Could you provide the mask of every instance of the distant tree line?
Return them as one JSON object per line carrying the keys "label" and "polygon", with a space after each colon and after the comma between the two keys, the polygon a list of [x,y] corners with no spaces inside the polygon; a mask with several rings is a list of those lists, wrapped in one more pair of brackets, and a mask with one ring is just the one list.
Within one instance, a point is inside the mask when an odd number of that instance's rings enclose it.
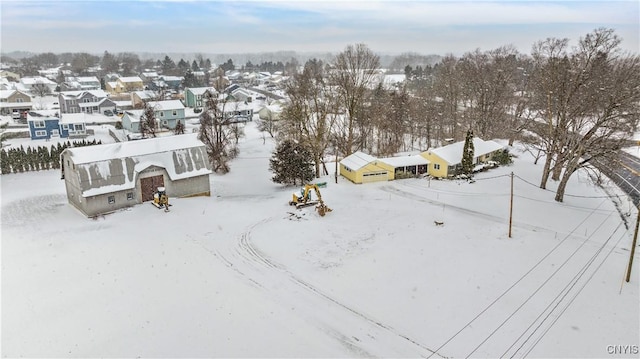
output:
{"label": "distant tree line", "polygon": [[60,155],[66,148],[88,146],[102,144],[102,142],[94,140],[92,141],[78,141],[59,143],[48,148],[44,146],[29,147],[25,150],[23,146],[6,150],[4,148],[0,150],[0,168],[1,174],[19,173],[31,171],[36,171],[54,169],[60,169]]}

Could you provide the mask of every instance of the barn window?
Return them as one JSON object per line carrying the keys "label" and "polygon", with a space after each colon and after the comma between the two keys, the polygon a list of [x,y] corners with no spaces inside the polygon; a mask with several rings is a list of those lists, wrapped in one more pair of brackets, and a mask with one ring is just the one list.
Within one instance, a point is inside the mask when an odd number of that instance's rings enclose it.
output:
{"label": "barn window", "polygon": [[115,202],[115,196],[108,196],[108,203],[110,204],[114,204]]}
{"label": "barn window", "polygon": [[127,200],[133,200],[134,196],[133,197],[133,192],[128,192],[127,195]]}

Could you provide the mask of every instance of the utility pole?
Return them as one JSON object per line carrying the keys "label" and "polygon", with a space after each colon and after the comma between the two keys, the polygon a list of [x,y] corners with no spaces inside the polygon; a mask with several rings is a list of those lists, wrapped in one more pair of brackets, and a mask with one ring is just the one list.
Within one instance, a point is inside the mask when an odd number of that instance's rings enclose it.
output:
{"label": "utility pole", "polygon": [[508,237],[511,238],[512,236],[512,223],[513,203],[513,190],[514,174],[515,173],[511,172],[510,177],[510,205],[509,220],[509,224]]}
{"label": "utility pole", "polygon": [[335,152],[335,182],[337,185],[338,181],[338,148],[336,145]]}
{"label": "utility pole", "polygon": [[637,242],[638,233],[640,222],[640,208],[637,208],[638,214],[635,227],[634,235],[631,248],[628,269],[626,278],[626,282],[629,282],[631,274],[632,268],[633,259]]}

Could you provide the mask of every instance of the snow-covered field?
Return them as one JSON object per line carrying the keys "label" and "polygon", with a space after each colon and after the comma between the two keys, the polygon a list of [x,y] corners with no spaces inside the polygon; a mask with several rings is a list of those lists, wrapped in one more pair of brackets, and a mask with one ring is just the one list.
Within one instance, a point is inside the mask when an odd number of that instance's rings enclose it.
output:
{"label": "snow-covered field", "polygon": [[[616,207],[602,190],[594,188],[583,175],[573,178],[564,203],[553,202],[553,193],[537,188],[541,168],[522,152],[514,165],[479,174],[475,183],[413,179],[356,186],[341,177],[335,185],[332,174],[320,180],[329,184],[321,192],[332,211],[322,218],[310,208],[295,210],[287,205],[293,189],[271,183],[267,165],[274,144],[257,133],[254,123],[248,123],[239,158],[233,161],[231,174],[211,176],[212,197],[173,199],[169,214],[145,203],[95,220],[85,218],[67,203],[63,183],[57,170],[1,176],[2,220],[2,357],[512,357],[608,357],[613,346],[638,345],[640,262],[637,255],[631,282],[623,285],[636,215],[624,195]],[[512,238],[508,238],[510,171],[515,172]],[[628,215],[629,229],[625,228],[619,212]]]}

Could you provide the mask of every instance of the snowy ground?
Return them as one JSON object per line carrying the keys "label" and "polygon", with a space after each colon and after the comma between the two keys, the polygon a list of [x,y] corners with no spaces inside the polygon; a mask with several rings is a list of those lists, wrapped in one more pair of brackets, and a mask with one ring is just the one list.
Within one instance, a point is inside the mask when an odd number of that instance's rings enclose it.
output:
{"label": "snowy ground", "polygon": [[[1,176],[2,220],[2,357],[452,357],[609,357],[609,345],[638,345],[640,262],[637,255],[631,282],[623,285],[636,213],[625,198],[614,202],[582,176],[574,176],[564,203],[553,202],[553,193],[536,188],[541,170],[522,152],[514,165],[479,174],[475,183],[413,179],[356,186],[341,177],[336,185],[331,175],[321,179],[329,184],[321,193],[332,211],[322,218],[310,208],[296,211],[287,205],[293,189],[271,183],[267,163],[274,145],[255,131],[255,123],[248,123],[239,158],[233,161],[229,175],[211,175],[212,197],[173,199],[169,214],[144,204],[91,221],[67,204],[63,183],[57,170]],[[508,238],[510,171],[515,172],[512,238]],[[629,230],[625,228],[620,213],[628,214]]]}

